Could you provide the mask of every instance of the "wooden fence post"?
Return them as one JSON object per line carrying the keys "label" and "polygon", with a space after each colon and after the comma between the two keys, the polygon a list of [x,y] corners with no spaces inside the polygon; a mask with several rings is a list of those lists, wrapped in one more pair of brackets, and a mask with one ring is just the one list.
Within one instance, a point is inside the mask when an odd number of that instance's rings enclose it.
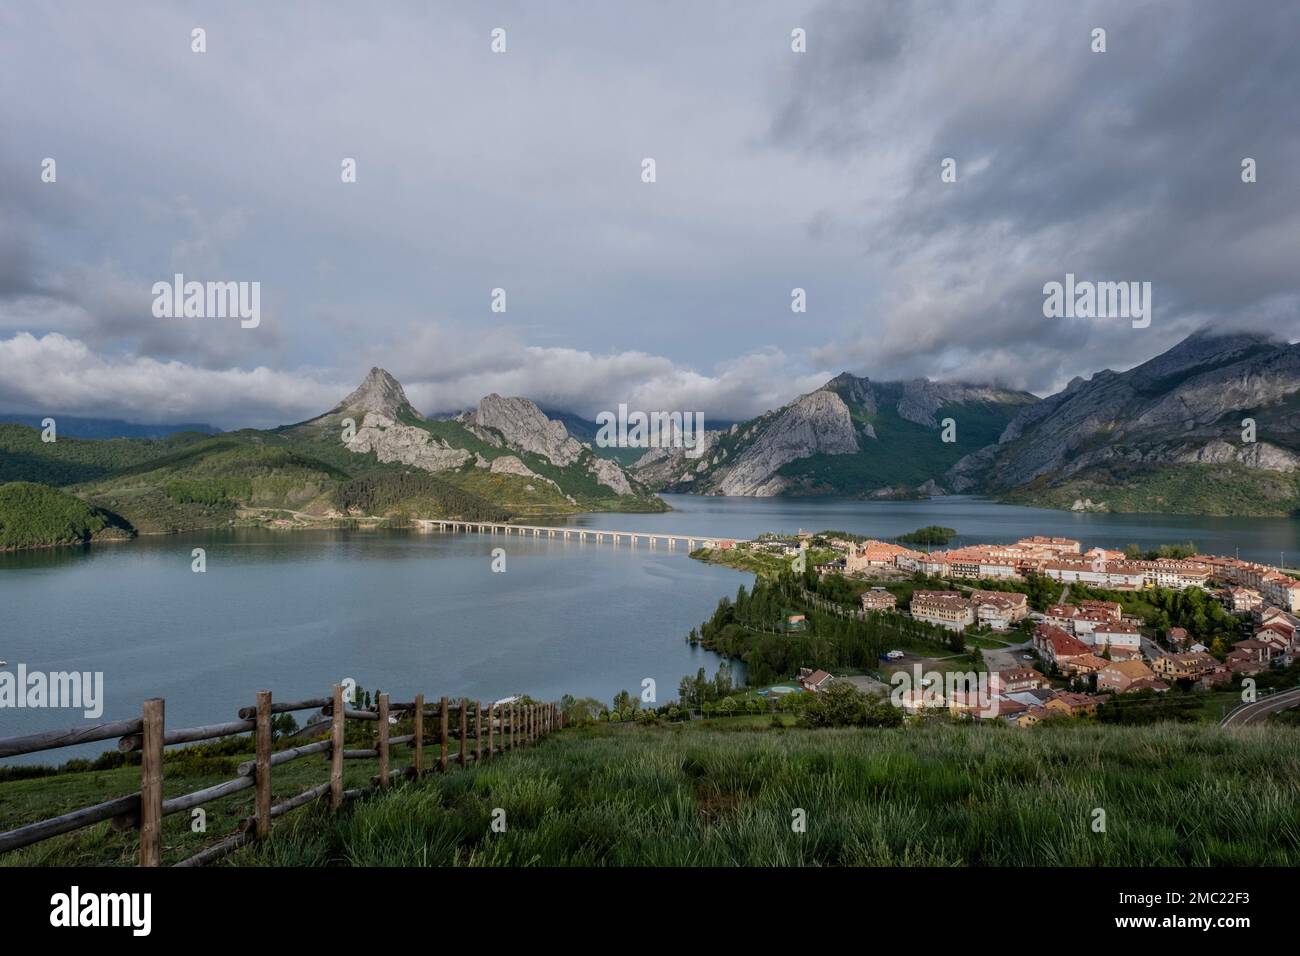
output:
{"label": "wooden fence post", "polygon": [[506,733],[507,748],[513,750],[515,745],[515,703],[510,703],[507,707],[507,711],[508,727],[502,732]]}
{"label": "wooden fence post", "polygon": [[255,778],[255,835],[258,840],[264,839],[269,835],[271,823],[270,815],[272,792],[271,787],[272,715],[271,711],[272,693],[268,690],[257,691],[256,700],[255,748],[256,755]]}
{"label": "wooden fence post", "polygon": [[330,798],[331,809],[336,810],[341,808],[343,801],[343,778],[345,710],[345,704],[342,684],[333,685],[332,699]]}
{"label": "wooden fence post", "polygon": [[475,708],[475,751],[476,765],[481,762],[482,755],[481,738],[482,722],[481,701],[476,701]]}
{"label": "wooden fence post", "polygon": [[414,750],[413,765],[416,776],[422,775],[423,769],[423,742],[424,696],[422,693],[415,696],[415,710],[413,731],[414,739]]}
{"label": "wooden fence post", "polygon": [[164,700],[159,697],[144,701],[143,711],[140,810],[140,866],[145,867],[159,867],[161,863],[161,838],[163,791],[163,764],[165,709]]}
{"label": "wooden fence post", "polygon": [[468,699],[462,698],[460,702],[459,727],[460,744],[458,752],[458,760],[459,764],[462,768],[466,765],[467,749]]}
{"label": "wooden fence post", "polygon": [[389,705],[390,697],[388,693],[380,693],[378,697],[378,718],[379,784],[380,788],[387,788],[389,784]]}
{"label": "wooden fence post", "polygon": [[487,750],[488,758],[491,759],[493,755],[494,745],[494,731],[493,724],[495,708],[495,704],[490,704],[488,718],[488,746]]}
{"label": "wooden fence post", "polygon": [[448,736],[449,724],[448,701],[447,697],[443,696],[440,703],[440,752],[439,769],[443,772],[447,771],[448,753]]}

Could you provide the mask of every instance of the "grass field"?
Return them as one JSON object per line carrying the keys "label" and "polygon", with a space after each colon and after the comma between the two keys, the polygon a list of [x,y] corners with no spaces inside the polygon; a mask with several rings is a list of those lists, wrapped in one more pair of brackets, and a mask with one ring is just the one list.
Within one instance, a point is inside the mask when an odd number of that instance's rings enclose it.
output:
{"label": "grass field", "polygon": [[[332,865],[1081,865],[1295,865],[1300,862],[1300,731],[1274,727],[1227,732],[1208,726],[1105,727],[1079,724],[1020,732],[1008,728],[938,725],[886,731],[771,729],[763,717],[667,726],[572,729],[484,766],[404,785],[389,796],[361,802],[337,820],[314,808],[277,827],[269,843],[234,855],[231,865],[327,866]],[[505,832],[492,832],[493,810],[504,810]],[[805,811],[806,832],[794,832],[796,810]],[[1094,832],[1097,809],[1105,810],[1105,832]]]}
{"label": "grass field", "polygon": [[[1078,722],[1020,730],[998,726],[940,723],[896,729],[799,729],[765,715],[657,726],[605,725],[571,729],[482,765],[398,784],[390,794],[362,799],[335,817],[319,802],[277,821],[269,842],[237,851],[224,865],[316,866],[815,865],[1199,866],[1300,864],[1300,728],[1273,726],[1225,731],[1210,725],[1105,726]],[[0,788],[0,829],[129,791],[138,784],[138,769],[124,769],[4,783]],[[135,862],[135,835],[102,825],[0,858],[0,865],[129,865]],[[217,839],[251,811],[251,790],[208,808],[208,834],[192,834],[187,814],[167,818],[164,862],[172,863]],[[326,778],[324,760],[308,758],[275,769],[275,797],[280,800]],[[228,777],[230,766],[167,768],[168,796]],[[348,762],[348,787],[361,785],[375,770],[371,761]],[[492,830],[495,810],[504,812],[505,832]],[[1094,831],[1097,809],[1105,812],[1105,832]],[[806,832],[795,831],[796,811],[803,811]]]}

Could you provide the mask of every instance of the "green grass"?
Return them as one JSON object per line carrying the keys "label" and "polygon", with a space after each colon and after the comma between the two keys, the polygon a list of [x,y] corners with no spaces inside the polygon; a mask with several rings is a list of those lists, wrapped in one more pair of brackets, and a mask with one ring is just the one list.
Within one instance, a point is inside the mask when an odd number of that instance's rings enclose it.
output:
{"label": "green grass", "polygon": [[[1293,797],[1300,775],[1300,729],[1277,727],[1228,731],[1203,726],[1107,727],[1078,723],[1021,731],[1002,727],[938,724],[892,730],[771,730],[769,720],[738,718],[682,725],[574,728],[478,768],[400,785],[394,793],[363,801],[336,819],[319,809],[303,811],[276,828],[268,844],[238,852],[231,865],[322,866],[843,865],[1154,866],[1295,865],[1300,862],[1300,806]],[[494,809],[504,810],[507,830],[496,834],[490,826]],[[1096,807],[1106,810],[1106,832],[1091,830]],[[807,832],[793,832],[794,810],[806,811]]]}
{"label": "green grass", "polygon": [[[0,832],[139,791],[141,770],[137,764],[110,769],[66,772],[26,779],[8,779],[0,783]],[[0,866],[84,866],[135,865],[138,860],[138,835],[135,830],[116,831],[106,822],[0,856]],[[250,738],[234,738],[225,746],[168,749],[164,770],[164,797],[170,799],[235,778],[239,764],[255,756]],[[240,821],[253,814],[254,791],[250,789],[204,805],[207,830],[198,834],[192,831],[190,811],[165,817],[163,829],[163,865],[170,865],[236,832]],[[329,761],[325,756],[313,754],[273,768],[273,802],[281,801],[329,780]],[[379,767],[376,759],[345,760],[345,789],[366,787]],[[357,734],[372,734],[372,725],[349,725],[348,748],[374,747],[373,740]],[[413,752],[406,746],[392,747],[390,767],[396,769],[409,767]],[[437,759],[438,747],[425,745],[425,766],[431,766]],[[394,736],[411,732],[409,720],[392,729]],[[458,751],[458,741],[452,740],[448,749],[453,758]],[[300,738],[287,746],[297,746],[309,741]],[[311,813],[309,807],[293,813]]]}
{"label": "green grass", "polygon": [[[651,726],[624,724],[573,728],[475,767],[397,784],[391,792],[360,800],[336,816],[318,802],[276,822],[270,840],[229,856],[226,865],[319,866],[817,865],[1196,866],[1300,864],[1300,728],[1274,726],[1225,730],[1206,725],[1106,726],[1074,720],[1026,729],[939,721],[893,729],[800,730],[787,715],[760,715]],[[138,767],[6,782],[0,789],[0,829],[131,791],[138,786]],[[0,865],[129,865],[135,863],[136,835],[101,824],[0,858]],[[229,833],[253,805],[247,791],[208,807],[208,833],[192,834],[187,813],[168,817],[164,829],[164,862],[174,862]],[[228,778],[242,755],[168,762],[165,779],[168,797]],[[326,780],[326,762],[315,755],[274,769],[276,800]],[[349,761],[347,787],[361,786],[374,773],[374,761]],[[1091,830],[1096,807],[1106,810],[1106,832]],[[806,833],[790,827],[796,808],[806,812]],[[504,810],[506,832],[492,831],[493,811]],[[396,747],[395,767],[409,751]]]}

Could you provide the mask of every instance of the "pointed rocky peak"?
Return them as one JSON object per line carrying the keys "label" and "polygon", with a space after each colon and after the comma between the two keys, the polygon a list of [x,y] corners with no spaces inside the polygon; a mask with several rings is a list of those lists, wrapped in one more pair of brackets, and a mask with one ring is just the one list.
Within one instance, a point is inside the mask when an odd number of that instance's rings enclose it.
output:
{"label": "pointed rocky peak", "polygon": [[867,377],[858,377],[846,371],[840,373],[825,384],[821,390],[835,393],[848,403],[865,407],[873,414],[876,409],[876,403],[872,388],[872,384]]}
{"label": "pointed rocky peak", "polygon": [[461,420],[472,427],[495,429],[511,447],[544,456],[554,464],[565,467],[575,461],[582,453],[582,445],[570,436],[563,423],[549,419],[533,401],[520,397],[505,397],[492,393],[481,400],[476,410],[463,415]]}
{"label": "pointed rocky peak", "polygon": [[395,420],[401,411],[406,410],[415,411],[409,402],[399,381],[385,370],[374,366],[359,387],[346,397],[339,405],[339,409],[349,409],[354,411],[378,413]]}

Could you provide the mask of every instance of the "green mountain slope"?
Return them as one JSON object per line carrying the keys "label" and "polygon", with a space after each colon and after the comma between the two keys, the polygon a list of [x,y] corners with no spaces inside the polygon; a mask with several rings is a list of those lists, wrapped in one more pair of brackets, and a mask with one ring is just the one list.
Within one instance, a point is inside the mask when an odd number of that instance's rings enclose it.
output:
{"label": "green mountain slope", "polygon": [[502,521],[519,516],[542,516],[604,510],[635,511],[661,510],[666,506],[639,482],[628,478],[616,462],[598,457],[525,399],[486,398],[475,415],[451,420],[425,420],[407,401],[399,382],[376,368],[361,386],[330,412],[309,421],[270,430],[245,429],[212,436],[189,432],[157,440],[135,439],[91,440],[64,438],[44,444],[37,430],[17,425],[0,425],[0,479],[66,487],[88,511],[69,516],[71,532],[57,522],[26,524],[12,534],[24,547],[85,539],[101,531],[90,517],[102,513],[125,528],[145,533],[185,531],[233,524],[273,522],[287,526],[364,518],[450,517]]}
{"label": "green mountain slope", "polygon": [[128,534],[115,517],[93,507],[74,495],[45,485],[27,482],[0,483],[0,550],[6,550],[64,544],[84,543],[98,537],[114,536],[122,537]]}

